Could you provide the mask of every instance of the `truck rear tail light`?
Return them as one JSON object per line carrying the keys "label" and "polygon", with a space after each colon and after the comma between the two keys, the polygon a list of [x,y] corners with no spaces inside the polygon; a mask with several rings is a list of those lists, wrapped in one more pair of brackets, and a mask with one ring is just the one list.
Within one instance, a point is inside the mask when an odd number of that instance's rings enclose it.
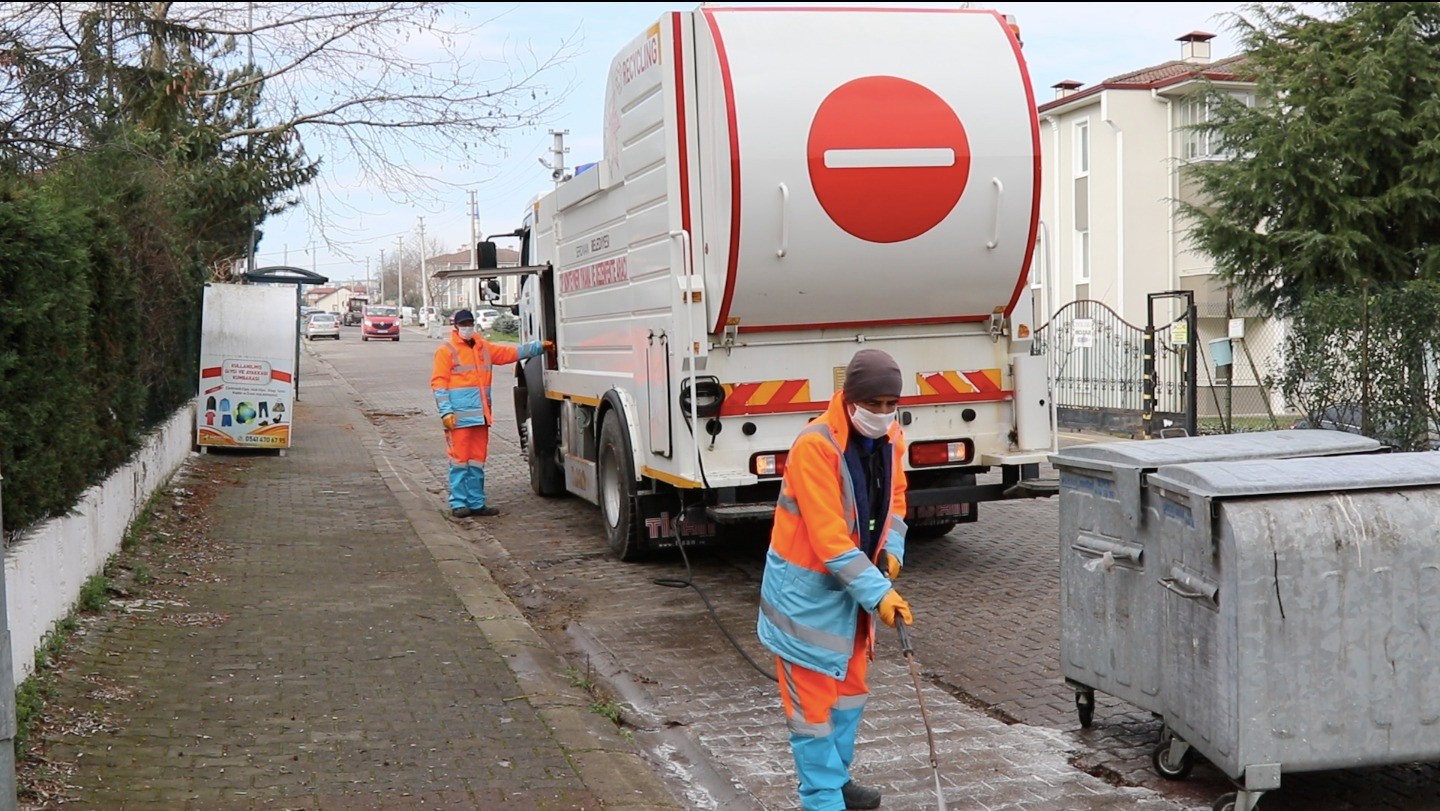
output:
{"label": "truck rear tail light", "polygon": [[912,467],[922,467],[970,462],[973,456],[974,450],[973,442],[967,438],[963,440],[924,442],[912,444],[909,448],[909,460]]}
{"label": "truck rear tail light", "polygon": [[780,453],[758,454],[751,457],[751,470],[755,475],[763,477],[775,477],[784,475],[786,460],[789,452],[778,452]]}

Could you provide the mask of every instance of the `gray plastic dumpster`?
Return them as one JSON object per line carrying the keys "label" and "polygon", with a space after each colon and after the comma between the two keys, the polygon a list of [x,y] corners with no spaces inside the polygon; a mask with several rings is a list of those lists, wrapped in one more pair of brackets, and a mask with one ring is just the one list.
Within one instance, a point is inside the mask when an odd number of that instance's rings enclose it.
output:
{"label": "gray plastic dumpster", "polygon": [[1060,476],[1059,523],[1061,594],[1061,672],[1074,691],[1079,723],[1087,728],[1093,720],[1094,690],[1100,690],[1153,713],[1161,711],[1160,635],[1162,594],[1157,582],[1164,575],[1159,566],[1157,520],[1147,514],[1157,508],[1146,492],[1146,475],[1165,465],[1194,462],[1372,453],[1383,448],[1376,440],[1343,432],[1316,430],[1284,430],[1243,434],[1100,443],[1068,448],[1050,457]]}
{"label": "gray plastic dumpster", "polygon": [[1191,747],[1236,782],[1241,791],[1221,798],[1214,808],[1250,811],[1265,791],[1279,788],[1281,773],[1440,760],[1440,469],[1440,451],[1348,457],[1210,463],[1164,467],[1149,477],[1149,489],[1161,502],[1163,609],[1162,691],[1166,729],[1173,735],[1167,762],[1181,764]]}

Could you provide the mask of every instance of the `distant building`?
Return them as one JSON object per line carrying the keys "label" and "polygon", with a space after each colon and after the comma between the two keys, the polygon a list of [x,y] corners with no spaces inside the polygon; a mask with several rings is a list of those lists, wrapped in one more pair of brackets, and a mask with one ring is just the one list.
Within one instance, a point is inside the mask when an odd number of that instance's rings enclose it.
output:
{"label": "distant building", "polygon": [[[1190,227],[1177,202],[1201,200],[1191,174],[1194,165],[1230,159],[1224,147],[1193,127],[1208,120],[1212,111],[1202,91],[1214,86],[1252,104],[1255,86],[1246,76],[1244,54],[1211,60],[1210,33],[1195,30],[1176,39],[1182,45],[1179,59],[1115,76],[1087,88],[1075,80],[1054,84],[1055,99],[1038,105],[1043,173],[1040,210],[1047,244],[1039,245],[1032,285],[1038,297],[1043,289],[1049,318],[1072,302],[1098,301],[1129,325],[1145,326],[1151,294],[1190,290],[1196,305],[1200,385],[1248,392],[1244,413],[1264,415],[1282,408],[1280,401],[1261,389],[1266,373],[1278,362],[1284,324],[1238,308],[1217,279],[1212,258],[1192,248],[1186,236]],[[1174,313],[1179,299],[1156,300],[1157,326]],[[1208,394],[1197,404],[1202,416],[1220,410],[1219,399]],[[1079,358],[1102,369],[1106,358]]]}
{"label": "distant building", "polygon": [[[466,246],[455,252],[426,258],[426,269],[430,277],[432,304],[446,310],[480,306],[486,304],[512,305],[518,300],[520,279],[513,276],[496,277],[494,286],[499,288],[497,292],[481,278],[437,279],[434,274],[446,271],[461,270],[474,267],[472,249]],[[499,267],[519,267],[519,251],[507,248],[498,248],[497,253]]]}
{"label": "distant building", "polygon": [[350,285],[337,287],[317,287],[306,292],[305,297],[307,305],[329,312],[342,313],[348,309],[348,303],[352,297],[361,296],[370,298],[370,290],[364,285]]}

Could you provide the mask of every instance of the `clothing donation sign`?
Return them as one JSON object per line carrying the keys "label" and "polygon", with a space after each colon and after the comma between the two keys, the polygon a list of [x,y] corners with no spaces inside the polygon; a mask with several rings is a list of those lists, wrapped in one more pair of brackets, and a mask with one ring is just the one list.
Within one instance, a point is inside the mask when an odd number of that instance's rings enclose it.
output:
{"label": "clothing donation sign", "polygon": [[197,401],[197,445],[203,447],[243,447],[283,449],[290,447],[295,387],[294,378],[298,332],[295,289],[285,286],[222,284],[211,283],[204,290],[199,386]]}

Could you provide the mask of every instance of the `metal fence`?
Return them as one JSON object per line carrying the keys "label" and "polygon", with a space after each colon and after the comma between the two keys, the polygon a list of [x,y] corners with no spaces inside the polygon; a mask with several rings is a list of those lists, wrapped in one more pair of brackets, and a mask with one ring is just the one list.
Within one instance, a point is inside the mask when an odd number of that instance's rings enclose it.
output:
{"label": "metal fence", "polygon": [[[1060,429],[1086,430],[1130,436],[1165,435],[1194,429],[1199,433],[1227,433],[1289,426],[1295,418],[1277,398],[1271,381],[1279,370],[1284,334],[1283,323],[1263,319],[1219,317],[1198,309],[1193,322],[1179,300],[1154,315],[1154,396],[1152,421],[1146,398],[1146,327],[1129,323],[1103,302],[1079,299],[1064,306],[1036,332],[1036,342],[1048,358],[1051,387]],[[1191,342],[1195,345],[1195,369],[1187,368]]]}

